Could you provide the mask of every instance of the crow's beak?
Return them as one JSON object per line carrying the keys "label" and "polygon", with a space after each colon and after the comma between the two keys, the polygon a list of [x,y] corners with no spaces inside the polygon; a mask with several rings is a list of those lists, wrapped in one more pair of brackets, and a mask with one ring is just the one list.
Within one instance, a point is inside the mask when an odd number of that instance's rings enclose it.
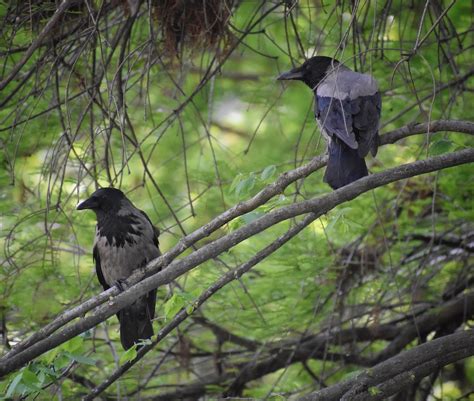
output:
{"label": "crow's beak", "polygon": [[283,73],[277,77],[277,80],[302,80],[303,78],[303,72],[301,67],[298,67]]}
{"label": "crow's beak", "polygon": [[94,209],[98,208],[99,205],[97,199],[93,198],[89,198],[82,202],[77,205],[76,210]]}

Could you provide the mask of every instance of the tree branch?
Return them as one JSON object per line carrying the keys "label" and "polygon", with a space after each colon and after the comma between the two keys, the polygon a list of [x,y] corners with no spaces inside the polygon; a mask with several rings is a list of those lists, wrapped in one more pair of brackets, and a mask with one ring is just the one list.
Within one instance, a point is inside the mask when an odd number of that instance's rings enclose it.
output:
{"label": "tree branch", "polygon": [[[151,290],[168,283],[202,263],[224,252],[248,238],[278,223],[303,214],[312,213],[313,220],[340,204],[351,200],[368,191],[395,181],[474,161],[474,149],[467,149],[399,166],[374,175],[368,176],[326,195],[286,206],[268,213],[262,217],[200,248],[182,259],[173,261],[167,268],[139,282],[109,301],[108,303],[97,308],[94,313],[38,342],[19,354],[0,362],[0,375],[4,375],[22,366],[34,358],[103,321],[124,307]],[[166,254],[149,263],[144,272],[138,272],[133,275],[133,279],[156,269],[168,256]]]}
{"label": "tree branch", "polygon": [[[259,349],[258,354],[267,356],[258,361],[253,356],[250,361],[238,364],[239,372],[235,373],[236,366],[233,367],[231,372],[207,377],[204,381],[195,382],[181,387],[174,392],[165,393],[155,397],[154,401],[176,399],[186,396],[198,396],[205,393],[207,385],[229,386],[226,391],[226,396],[232,396],[238,394],[238,389],[242,388],[247,383],[295,363],[306,361],[310,359],[329,360],[340,359],[347,363],[362,366],[372,366],[382,361],[381,357],[387,359],[392,355],[387,352],[383,352],[373,359],[365,358],[359,355],[334,354],[327,351],[329,344],[338,346],[360,342],[383,340],[397,342],[400,338],[407,339],[407,333],[416,332],[417,327],[420,331],[419,335],[423,336],[437,329],[453,323],[458,325],[474,316],[474,291],[430,310],[399,328],[395,324],[377,325],[339,330],[331,330],[318,334],[283,342],[269,344],[265,349]],[[94,389],[85,400],[92,400],[97,394]],[[409,342],[417,338],[416,334]]]}
{"label": "tree branch", "polygon": [[407,324],[394,341],[393,341],[375,357],[375,363],[381,362],[398,353],[411,342],[418,337],[428,335],[429,333],[442,327],[449,322],[462,322],[466,316],[472,316],[474,313],[474,292],[471,292],[462,297],[454,299],[446,304],[443,308],[435,308],[429,311],[420,319],[414,319],[414,324]]}
{"label": "tree branch", "polygon": [[443,366],[474,355],[474,330],[465,330],[439,338],[413,348],[389,359],[358,375],[354,378],[339,383],[335,385],[300,398],[298,401],[338,401],[342,400],[365,401],[383,400],[396,393],[405,386],[417,381]]}
{"label": "tree branch", "polygon": [[399,129],[390,132],[380,137],[380,144],[382,145],[394,143],[404,138],[418,134],[427,133],[431,134],[442,131],[452,131],[474,135],[474,122],[455,120],[438,120],[430,123],[425,123],[409,124]]}
{"label": "tree branch", "polygon": [[[253,257],[239,267],[228,272],[204,291],[201,294],[193,304],[193,308],[198,308],[214,294],[230,282],[238,279],[245,273],[296,235],[304,228],[314,220],[311,213],[306,218],[291,228],[283,235],[266,247],[260,251]],[[161,329],[151,344],[143,347],[138,351],[137,356],[134,360],[127,362],[114,371],[111,375],[85,397],[83,401],[92,401],[95,397],[101,393],[148,353],[157,344],[186,319],[189,315],[186,308],[182,308],[175,316],[170,323]],[[246,342],[240,344],[249,348],[255,345],[250,343]]]}
{"label": "tree branch", "polygon": [[[327,158],[326,154],[314,158],[307,164],[281,174],[276,181],[266,187],[250,199],[239,203],[216,217],[200,228],[184,237],[172,248],[157,260],[153,262],[153,268],[148,269],[148,274],[156,273],[162,268],[168,265],[179,255],[202,239],[205,238],[232,220],[254,210],[275,196],[281,194],[290,185],[296,181],[305,177],[325,166]],[[49,336],[55,331],[74,319],[82,315],[107,301],[112,297],[118,295],[119,291],[115,286],[106,291],[61,314],[51,322],[23,341],[18,344],[0,359],[0,362],[10,358]],[[446,130],[457,131],[474,135],[474,124],[466,121],[450,120],[440,120],[431,122],[429,128],[431,133]],[[381,136],[381,145],[394,143],[402,138],[427,131],[428,124],[411,124]],[[136,284],[145,276],[143,271],[138,271],[126,281],[131,284]]]}
{"label": "tree branch", "polygon": [[64,13],[70,6],[74,4],[78,0],[63,0],[61,4],[36,38],[26,51],[20,61],[13,67],[11,71],[5,79],[0,82],[0,91],[4,89],[15,77],[21,69],[31,57],[36,49],[40,47],[43,42],[50,33]]}

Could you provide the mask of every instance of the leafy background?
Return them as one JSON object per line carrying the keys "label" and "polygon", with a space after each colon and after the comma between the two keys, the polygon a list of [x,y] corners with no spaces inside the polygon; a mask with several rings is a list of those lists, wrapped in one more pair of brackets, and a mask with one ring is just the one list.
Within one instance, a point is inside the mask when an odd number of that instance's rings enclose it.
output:
{"label": "leafy background", "polygon": [[[213,43],[182,42],[170,47],[151,2],[143,2],[127,38],[113,51],[113,37],[132,14],[125,2],[88,1],[86,12],[81,6],[68,12],[59,27],[26,63],[19,76],[2,91],[0,115],[0,154],[1,266],[0,303],[5,351],[52,320],[56,315],[100,292],[91,257],[95,220],[92,213],[75,211],[75,205],[100,186],[120,186],[160,229],[160,250],[169,250],[186,233],[191,232],[231,206],[255,194],[282,173],[301,165],[326,150],[312,113],[312,93],[300,83],[278,83],[274,77],[313,54],[333,55],[354,69],[374,74],[383,96],[382,133],[413,123],[444,119],[472,120],[472,5],[462,1],[447,5],[440,2],[337,2],[302,1],[294,4],[246,1],[234,2],[227,33]],[[392,184],[361,196],[331,211],[241,278],[222,289],[143,360],[109,389],[109,397],[146,399],[221,371],[239,370],[237,364],[258,359],[254,352],[230,342],[220,343],[208,325],[199,323],[197,315],[259,345],[276,344],[333,327],[347,328],[402,320],[422,309],[438,306],[449,287],[460,282],[472,285],[472,248],[447,247],[426,238],[447,235],[465,242],[472,237],[472,166],[467,165]],[[18,396],[75,400],[92,385],[100,383],[120,364],[134,356],[119,347],[116,318],[110,320],[42,356],[27,367],[5,378],[0,385],[5,397]],[[232,267],[243,263],[295,223],[289,220],[267,230],[181,277],[174,285],[159,290],[155,329],[167,323],[181,307],[191,306],[199,293]],[[286,399],[318,387],[313,375],[329,386],[361,368],[354,364],[326,357],[293,364],[249,383],[242,394],[251,399]],[[6,77],[53,13],[55,2],[9,2],[0,2],[2,79]],[[469,135],[440,132],[430,137],[421,134],[381,148],[376,157],[367,160],[371,172],[473,145]],[[272,209],[329,192],[319,170],[254,211],[231,222],[200,244],[236,229]],[[445,400],[458,399],[473,382],[474,364],[468,360],[441,373],[430,391]],[[385,347],[384,340],[331,348],[332,352],[356,354],[369,358]],[[206,388],[209,399],[226,387],[225,382]],[[103,10],[95,30],[92,16]],[[436,20],[445,7],[451,6],[439,24]],[[205,70],[209,68],[218,70],[209,80]]]}

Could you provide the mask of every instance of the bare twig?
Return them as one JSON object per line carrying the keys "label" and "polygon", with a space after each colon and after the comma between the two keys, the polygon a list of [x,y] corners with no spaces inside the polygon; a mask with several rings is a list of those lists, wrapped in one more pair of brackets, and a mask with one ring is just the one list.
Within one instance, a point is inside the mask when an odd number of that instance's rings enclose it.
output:
{"label": "bare twig", "polygon": [[23,55],[20,61],[13,67],[11,72],[0,83],[0,91],[4,89],[15,77],[21,69],[27,62],[33,54],[35,50],[41,46],[43,42],[55,27],[58,22],[64,13],[76,0],[63,0],[51,18]]}

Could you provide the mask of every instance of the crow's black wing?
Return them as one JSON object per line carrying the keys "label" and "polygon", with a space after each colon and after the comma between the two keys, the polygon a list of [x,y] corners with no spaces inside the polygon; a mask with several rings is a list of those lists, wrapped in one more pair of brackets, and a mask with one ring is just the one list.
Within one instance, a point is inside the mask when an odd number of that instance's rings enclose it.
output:
{"label": "crow's black wing", "polygon": [[369,96],[362,96],[352,101],[352,112],[353,128],[357,138],[358,145],[358,152],[361,157],[365,157],[370,150],[373,156],[375,156],[377,152],[378,142],[378,132],[381,109],[381,96],[378,91],[374,94]]}
{"label": "crow's black wing", "polygon": [[329,97],[316,95],[316,117],[324,130],[330,137],[335,136],[352,149],[357,149],[358,145],[353,130],[352,107],[352,101],[348,98],[344,99],[340,99]]}
{"label": "crow's black wing", "polygon": [[155,226],[153,224],[148,216],[144,211],[140,210],[139,211],[146,219],[150,224],[153,229],[154,235],[153,242],[158,249],[159,247],[159,242],[158,238],[160,234],[160,233],[159,229]]}
{"label": "crow's black wing", "polygon": [[[130,306],[120,311],[118,315],[120,322],[121,341],[124,348],[127,349],[140,339],[150,338],[153,334],[152,322],[154,317],[156,301],[157,290],[155,289],[150,291],[145,295],[137,300]],[[161,255],[159,248],[159,244],[158,239],[160,232],[152,223],[150,219],[145,212],[136,209],[145,220],[141,222],[142,231],[140,235],[142,240],[150,244],[150,239],[156,248],[156,250],[149,246],[144,246],[142,255],[146,258],[137,267],[142,267],[155,258]],[[140,246],[140,242],[134,246]]]}
{"label": "crow's black wing", "polygon": [[105,280],[104,276],[101,269],[100,257],[97,246],[96,244],[93,249],[93,259],[95,263],[96,271],[97,276],[100,283],[103,287],[104,291],[110,288],[110,287]]}
{"label": "crow's black wing", "polygon": [[358,149],[359,157],[365,157],[370,149],[376,150],[376,139],[378,131],[381,103],[376,81],[370,75],[358,73],[344,68],[329,75],[316,90],[316,116],[327,135],[331,137],[336,137],[352,149]]}
{"label": "crow's black wing", "polygon": [[336,136],[348,146],[353,149],[357,149],[360,157],[365,157],[371,149],[374,157],[377,151],[378,139],[378,131],[381,107],[381,96],[378,92],[373,95],[359,97],[352,100],[348,98],[342,100],[333,98],[323,97],[317,97],[317,117],[322,127],[329,136]]}

